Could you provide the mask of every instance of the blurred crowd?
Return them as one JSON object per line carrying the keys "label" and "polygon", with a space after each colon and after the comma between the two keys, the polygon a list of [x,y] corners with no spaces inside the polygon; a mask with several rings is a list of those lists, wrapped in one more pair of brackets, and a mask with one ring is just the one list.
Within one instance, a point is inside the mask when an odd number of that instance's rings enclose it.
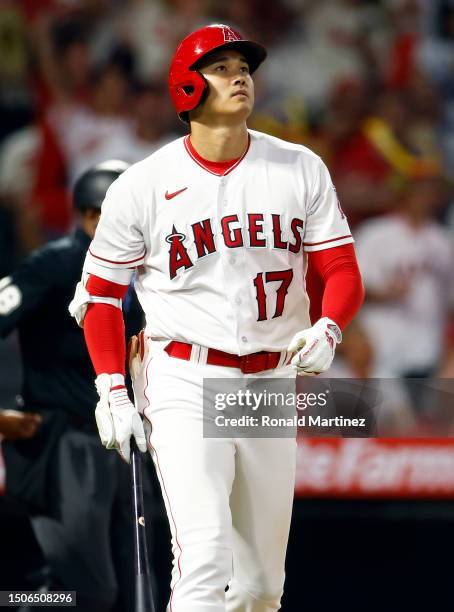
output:
{"label": "blurred crowd", "polygon": [[185,132],[185,126],[177,120],[167,90],[167,67],[178,41],[193,29],[211,22],[227,23],[268,47],[268,58],[256,76],[256,107],[249,126],[307,146],[323,157],[331,172],[342,207],[352,227],[368,297],[361,315],[346,333],[333,371],[343,376],[397,378],[454,377],[453,276],[454,188],[454,0],[151,0],[0,0],[0,278],[8,274],[22,257],[41,244],[70,230],[74,220],[69,194],[74,181],[92,164],[114,157],[134,163]]}

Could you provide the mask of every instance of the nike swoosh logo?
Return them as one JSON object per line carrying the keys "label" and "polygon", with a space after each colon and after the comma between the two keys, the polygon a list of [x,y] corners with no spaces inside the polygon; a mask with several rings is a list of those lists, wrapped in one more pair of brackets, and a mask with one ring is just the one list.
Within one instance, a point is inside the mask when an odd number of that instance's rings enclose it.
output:
{"label": "nike swoosh logo", "polygon": [[187,187],[184,188],[172,193],[169,193],[167,190],[165,194],[165,199],[168,200],[169,200],[175,197],[183,192],[189,188]]}

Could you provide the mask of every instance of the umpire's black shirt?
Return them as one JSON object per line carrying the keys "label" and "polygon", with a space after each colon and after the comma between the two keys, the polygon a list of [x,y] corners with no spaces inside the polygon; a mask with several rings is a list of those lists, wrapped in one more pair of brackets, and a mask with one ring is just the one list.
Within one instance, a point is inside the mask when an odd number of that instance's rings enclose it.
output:
{"label": "umpire's black shirt", "polygon": [[63,410],[78,418],[91,422],[93,418],[93,411],[98,399],[94,384],[95,374],[86,347],[82,330],[68,312],[68,305],[73,297],[76,284],[80,279],[85,255],[91,239],[82,229],[77,229],[75,234],[49,243],[26,258],[14,273],[0,281],[0,335],[5,336],[16,328],[19,334],[23,372],[23,386],[22,393],[26,410]]}

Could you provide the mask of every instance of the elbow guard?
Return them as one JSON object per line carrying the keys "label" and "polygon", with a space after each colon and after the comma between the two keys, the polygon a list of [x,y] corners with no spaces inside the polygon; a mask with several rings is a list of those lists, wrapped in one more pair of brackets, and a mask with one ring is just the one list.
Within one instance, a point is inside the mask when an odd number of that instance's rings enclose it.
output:
{"label": "elbow guard", "polygon": [[101,296],[93,296],[87,291],[86,286],[89,276],[88,274],[83,274],[82,279],[76,286],[75,294],[73,300],[69,303],[68,309],[70,313],[76,320],[78,325],[83,329],[83,324],[88,305],[94,303],[102,303],[112,305],[122,310],[122,299],[113,297]]}

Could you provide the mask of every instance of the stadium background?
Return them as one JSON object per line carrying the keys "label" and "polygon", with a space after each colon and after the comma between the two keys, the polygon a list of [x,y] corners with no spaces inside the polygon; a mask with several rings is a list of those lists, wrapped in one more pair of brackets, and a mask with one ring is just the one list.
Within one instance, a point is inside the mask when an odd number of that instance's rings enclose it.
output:
{"label": "stadium background", "polygon": [[[268,47],[269,56],[256,78],[256,109],[249,126],[306,145],[321,155],[330,169],[343,207],[357,236],[419,194],[424,194],[428,223],[439,223],[446,239],[452,241],[454,226],[454,201],[451,181],[454,168],[454,3],[447,0],[282,0],[273,2],[252,0],[0,0],[0,278],[7,275],[25,255],[43,243],[68,231],[74,222],[69,192],[77,176],[93,163],[112,157],[135,162],[185,130],[175,117],[166,88],[166,70],[177,41],[189,31],[210,22],[227,22]],[[450,400],[444,408],[413,402],[411,392],[403,418],[397,407],[381,439],[307,439],[300,447],[294,518],[288,556],[288,576],[283,611],[372,608],[381,601],[390,610],[397,610],[397,596],[402,597],[401,609],[417,609],[426,595],[436,610],[435,599],[447,603],[450,568],[443,558],[443,549],[452,550],[454,519],[454,450]],[[40,558],[30,541],[26,519],[17,508],[5,505],[1,500],[0,588],[19,587],[25,569]],[[402,372],[387,370],[376,347],[381,343],[365,316],[352,329],[336,364],[338,375],[403,377]],[[422,373],[407,371],[405,375],[451,378],[454,370],[454,337],[452,323],[452,295],[439,296],[442,315],[437,322],[421,319],[421,326],[435,326],[433,356]],[[16,338],[0,342],[0,408],[13,407],[20,388],[20,365]],[[167,580],[168,560],[166,522],[157,510],[157,538],[154,561],[163,584]],[[444,265],[450,270],[453,257],[445,255]]]}

